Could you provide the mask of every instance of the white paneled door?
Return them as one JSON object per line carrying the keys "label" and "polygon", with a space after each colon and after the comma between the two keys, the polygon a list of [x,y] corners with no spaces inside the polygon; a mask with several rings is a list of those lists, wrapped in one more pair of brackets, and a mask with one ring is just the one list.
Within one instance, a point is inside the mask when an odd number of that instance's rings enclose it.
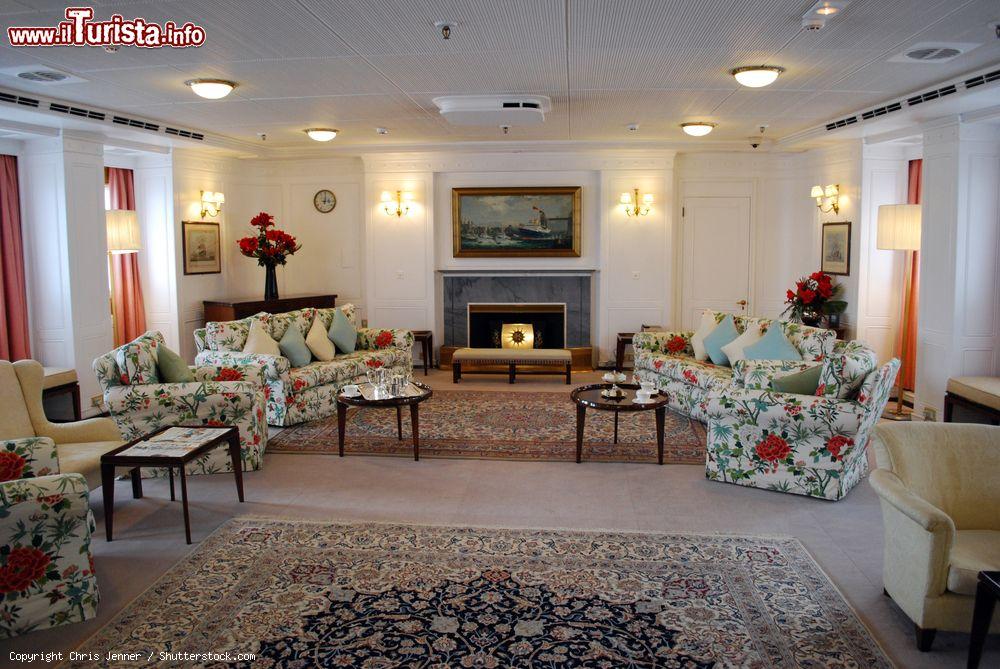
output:
{"label": "white paneled door", "polygon": [[750,313],[751,231],[750,197],[686,197],[683,202],[683,231],[682,324],[685,329],[696,329],[702,311],[706,308],[736,314]]}

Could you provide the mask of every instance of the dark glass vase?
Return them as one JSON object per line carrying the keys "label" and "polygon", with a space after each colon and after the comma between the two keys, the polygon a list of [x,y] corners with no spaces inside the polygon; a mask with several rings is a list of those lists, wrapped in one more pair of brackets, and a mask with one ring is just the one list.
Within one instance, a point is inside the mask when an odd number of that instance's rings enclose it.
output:
{"label": "dark glass vase", "polygon": [[277,300],[279,296],[278,291],[276,275],[276,267],[272,264],[267,264],[265,267],[265,276],[264,299],[267,300]]}
{"label": "dark glass vase", "polygon": [[821,321],[821,316],[819,312],[813,311],[803,311],[801,319],[804,325],[815,327],[819,325]]}

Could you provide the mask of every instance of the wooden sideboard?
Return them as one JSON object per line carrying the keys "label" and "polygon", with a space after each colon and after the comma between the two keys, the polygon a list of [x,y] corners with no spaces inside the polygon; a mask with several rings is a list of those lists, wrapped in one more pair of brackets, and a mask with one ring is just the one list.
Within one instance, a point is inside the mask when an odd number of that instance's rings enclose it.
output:
{"label": "wooden sideboard", "polygon": [[337,295],[303,295],[280,298],[275,300],[252,299],[254,298],[209,300],[203,301],[205,322],[237,320],[260,312],[275,313],[281,313],[309,307],[316,308],[331,308],[335,306]]}

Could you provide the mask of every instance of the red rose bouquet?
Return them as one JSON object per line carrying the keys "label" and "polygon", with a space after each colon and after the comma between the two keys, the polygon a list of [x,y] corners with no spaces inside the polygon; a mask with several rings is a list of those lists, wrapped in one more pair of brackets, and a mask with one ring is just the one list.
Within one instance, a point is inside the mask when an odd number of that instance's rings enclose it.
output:
{"label": "red rose bouquet", "polygon": [[257,231],[255,235],[242,238],[237,241],[241,254],[247,257],[256,258],[259,265],[265,267],[266,274],[264,296],[266,300],[278,299],[277,282],[275,270],[276,265],[285,265],[288,257],[298,251],[301,247],[293,236],[281,230],[274,228],[274,217],[265,212],[261,212],[251,219],[250,223]]}
{"label": "red rose bouquet", "polygon": [[833,284],[832,276],[820,271],[801,278],[795,283],[795,290],[787,290],[785,302],[788,306],[781,314],[810,325],[818,324],[822,314],[838,314],[846,309],[847,303],[838,299],[842,291],[842,286]]}

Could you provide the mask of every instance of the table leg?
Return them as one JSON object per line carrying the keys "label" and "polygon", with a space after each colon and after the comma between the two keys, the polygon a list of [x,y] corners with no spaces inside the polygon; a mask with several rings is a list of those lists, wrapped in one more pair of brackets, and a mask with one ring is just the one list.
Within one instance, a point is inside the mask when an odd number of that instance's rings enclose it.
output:
{"label": "table leg", "polygon": [[106,530],[106,538],[108,542],[112,542],[113,526],[114,496],[114,475],[115,467],[112,465],[101,464],[101,471],[103,495],[104,514],[104,518]]}
{"label": "table leg", "polygon": [[572,363],[567,363],[565,370],[565,385],[571,385],[571,379]]}
{"label": "table leg", "polygon": [[174,474],[173,467],[168,467],[168,471],[170,492],[170,500],[175,502],[176,498],[175,495]]}
{"label": "table leg", "polygon": [[623,338],[618,338],[616,344],[616,350],[615,367],[616,371],[621,372],[623,368],[625,354],[626,342]]}
{"label": "table leg", "polygon": [[461,363],[458,361],[452,361],[453,375],[453,383],[457,384],[461,379]]}
{"label": "table leg", "polygon": [[143,497],[143,493],[141,479],[141,473],[140,468],[136,467],[130,470],[130,474],[133,497],[135,499],[140,499]]}
{"label": "table leg", "polygon": [[229,449],[232,466],[238,494],[238,499],[242,504],[245,500],[244,496],[243,475],[241,449],[238,428],[235,434],[229,437]]}
{"label": "table leg", "polygon": [[515,363],[509,363],[509,371],[508,369],[509,377],[509,384],[515,384],[516,367]]}
{"label": "table leg", "polygon": [[179,467],[181,486],[181,492],[183,511],[183,515],[185,528],[186,542],[191,545],[191,537],[190,526],[187,491],[186,486],[186,475],[185,468],[183,465]]}
{"label": "table leg", "polygon": [[577,408],[576,435],[576,463],[582,463],[582,453],[586,407],[578,403]]}
{"label": "table leg", "polygon": [[414,460],[419,462],[419,428],[418,403],[414,403],[410,405],[411,421],[412,437],[414,452]]}
{"label": "table leg", "polygon": [[614,410],[614,434],[613,443],[618,445],[619,439],[619,412]]}
{"label": "table leg", "polygon": [[431,354],[431,350],[430,342],[429,338],[425,338],[422,342],[423,350],[423,365],[424,375],[427,376],[430,363],[429,358]]}
{"label": "table leg", "polygon": [[660,407],[655,410],[655,414],[657,441],[658,457],[658,465],[664,465],[664,434],[665,412],[665,407]]}
{"label": "table leg", "polygon": [[347,405],[338,401],[337,402],[338,432],[339,456],[344,457],[345,432],[346,430],[346,423]]}
{"label": "table leg", "polygon": [[82,421],[82,413],[81,396],[79,383],[75,383],[71,389],[71,396],[73,404],[73,413],[75,421]]}
{"label": "table leg", "polygon": [[397,421],[397,432],[398,440],[402,441],[403,438],[402,433],[402,409],[401,405],[396,407]]}
{"label": "table leg", "polygon": [[977,585],[967,664],[968,669],[976,669],[980,663],[984,645],[989,629],[995,605],[994,596],[987,584],[981,581]]}

